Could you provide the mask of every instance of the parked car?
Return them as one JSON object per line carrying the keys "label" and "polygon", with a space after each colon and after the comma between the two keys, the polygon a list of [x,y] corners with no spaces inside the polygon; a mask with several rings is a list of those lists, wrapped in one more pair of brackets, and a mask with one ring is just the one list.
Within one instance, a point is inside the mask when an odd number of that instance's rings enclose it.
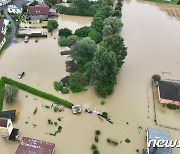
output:
{"label": "parked car", "polygon": [[24,71],[20,71],[22,72],[19,72],[18,77],[18,79],[20,79],[24,76],[25,72]]}
{"label": "parked car", "polygon": [[35,38],[35,39],[36,44],[39,40],[39,38]]}
{"label": "parked car", "polygon": [[29,40],[29,36],[25,36],[24,41],[26,44]]}

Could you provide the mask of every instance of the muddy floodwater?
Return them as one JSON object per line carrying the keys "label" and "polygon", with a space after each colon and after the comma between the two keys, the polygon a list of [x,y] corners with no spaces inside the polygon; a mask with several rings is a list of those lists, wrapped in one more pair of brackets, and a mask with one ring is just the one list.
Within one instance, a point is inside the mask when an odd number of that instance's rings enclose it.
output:
{"label": "muddy floodwater", "polygon": [[[0,75],[9,77],[17,80],[17,73],[22,70],[25,71],[25,75],[20,81],[38,89],[68,100],[76,104],[85,105],[98,111],[107,111],[114,123],[113,125],[105,121],[101,121],[96,114],[88,114],[84,112],[80,115],[73,115],[70,110],[65,108],[63,112],[56,113],[51,109],[44,108],[43,105],[51,105],[51,102],[29,94],[21,90],[17,99],[14,105],[9,105],[4,102],[3,109],[16,109],[20,114],[14,126],[20,129],[20,138],[24,136],[51,142],[56,144],[56,153],[69,154],[91,154],[91,145],[95,143],[94,138],[95,132],[98,128],[101,132],[97,146],[101,154],[135,154],[137,149],[146,149],[146,134],[145,130],[149,127],[170,131],[171,139],[180,139],[180,131],[155,125],[154,120],[154,112],[157,116],[157,123],[164,126],[180,129],[180,111],[171,111],[157,103],[157,97],[155,97],[156,103],[156,111],[154,109],[154,105],[151,81],[151,76],[156,73],[161,74],[163,79],[171,79],[180,80],[180,42],[180,23],[176,18],[172,18],[163,10],[159,6],[152,3],[126,0],[122,9],[122,20],[124,24],[122,31],[126,46],[128,47],[128,55],[122,68],[117,78],[117,83],[114,93],[106,99],[102,99],[96,95],[93,88],[89,86],[88,91],[76,94],[63,95],[55,91],[53,87],[53,82],[69,74],[65,70],[65,62],[69,57],[59,55],[58,53],[66,48],[59,47],[57,43],[57,33],[55,32],[46,39],[41,39],[36,44],[32,38],[26,45],[24,42],[14,44],[1,55],[0,62]],[[61,15],[58,19],[60,26],[59,28],[67,27],[73,30],[85,25],[90,25],[92,18],[78,17],[74,17]],[[10,142],[5,139],[0,138],[0,153],[7,154],[11,154],[15,152],[18,145],[16,142]],[[58,122],[62,129],[61,133],[56,136],[51,136],[46,133],[53,133],[57,128],[48,124],[47,119]],[[116,147],[105,142],[108,136],[123,142]],[[173,154],[180,154],[180,149],[173,148]],[[131,141],[129,144],[124,142],[128,137]],[[99,104],[103,100],[107,101],[105,105]],[[37,112],[34,116],[33,111],[37,106]],[[61,121],[57,121],[58,117],[63,117]],[[37,125],[33,129],[33,124]],[[142,126],[142,130],[137,129]]]}

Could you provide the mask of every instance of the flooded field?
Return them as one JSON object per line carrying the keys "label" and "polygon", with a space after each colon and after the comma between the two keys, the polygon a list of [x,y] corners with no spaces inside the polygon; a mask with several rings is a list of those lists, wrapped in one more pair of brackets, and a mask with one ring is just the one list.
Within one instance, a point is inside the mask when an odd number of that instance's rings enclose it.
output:
{"label": "flooded field", "polygon": [[[114,94],[105,99],[98,97],[95,93],[93,88],[89,87],[87,92],[83,92],[78,94],[74,94],[62,95],[54,90],[53,85],[54,81],[60,79],[68,74],[65,70],[65,66],[64,62],[67,60],[67,56],[61,56],[57,53],[65,49],[58,46],[56,37],[57,31],[53,33],[53,36],[46,39],[41,39],[37,44],[32,39],[27,45],[23,42],[14,44],[3,53],[0,59],[0,76],[6,76],[17,80],[17,73],[22,70],[25,71],[25,75],[20,81],[41,90],[55,95],[68,100],[74,103],[88,106],[99,111],[104,111],[108,112],[114,123],[113,125],[105,121],[101,121],[95,114],[91,115],[83,112],[81,115],[72,115],[71,110],[67,109],[63,112],[57,113],[50,109],[45,109],[42,104],[50,105],[53,103],[34,96],[22,91],[21,90],[16,103],[12,106],[8,105],[4,102],[4,109],[16,109],[21,112],[14,126],[20,129],[20,137],[26,136],[51,142],[56,143],[56,153],[69,154],[92,154],[90,147],[94,143],[94,133],[98,128],[101,132],[97,146],[101,154],[135,154],[137,149],[142,149],[146,148],[146,134],[145,130],[149,127],[156,128],[169,131],[172,139],[180,139],[180,132],[172,129],[156,126],[154,122],[154,113],[153,98],[151,82],[151,76],[156,73],[161,74],[163,79],[180,79],[180,57],[179,52],[180,46],[179,42],[180,38],[180,22],[175,19],[172,19],[166,14],[156,5],[145,3],[133,1],[124,1],[122,12],[123,16],[122,18],[124,25],[122,32],[128,51],[128,55],[124,64],[117,78],[117,84],[115,88]],[[172,112],[165,108],[157,107],[158,119],[159,123],[169,126],[179,127],[180,117],[179,111]],[[83,18],[60,15],[58,21],[61,28],[67,27],[73,30],[85,25],[89,25],[92,19],[84,17]],[[0,152],[4,154],[11,154],[15,152],[18,144],[13,142],[9,142],[0,138]],[[62,126],[62,132],[55,137],[44,133],[48,132],[53,132],[57,128],[47,124],[47,118],[55,121],[59,116],[64,118],[58,124]],[[116,147],[109,145],[106,141],[107,137],[111,137],[123,142]],[[173,149],[173,154],[180,154],[180,149]],[[103,107],[100,103],[103,99],[107,102]],[[36,107],[38,108],[37,114],[33,116],[33,112]],[[126,137],[132,141],[129,144],[125,143]],[[142,127],[142,132],[137,128],[140,126]],[[34,129],[32,124],[38,125]],[[27,99],[24,95],[28,95]],[[28,120],[28,124],[24,123]]]}

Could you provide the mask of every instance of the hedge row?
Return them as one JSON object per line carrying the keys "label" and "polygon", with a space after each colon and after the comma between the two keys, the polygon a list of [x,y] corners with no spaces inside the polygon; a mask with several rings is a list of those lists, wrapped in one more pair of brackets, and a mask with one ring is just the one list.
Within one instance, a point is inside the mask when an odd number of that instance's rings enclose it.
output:
{"label": "hedge row", "polygon": [[4,83],[16,86],[17,87],[20,89],[21,89],[35,95],[46,99],[52,101],[57,102],[62,105],[67,106],[65,107],[71,108],[73,104],[71,102],[64,100],[52,95],[53,94],[49,94],[36,89],[24,84],[11,79],[6,77],[2,77],[1,79],[3,83]]}
{"label": "hedge row", "polygon": [[0,111],[2,111],[3,103],[4,89],[5,85],[3,81],[4,80],[0,80]]}

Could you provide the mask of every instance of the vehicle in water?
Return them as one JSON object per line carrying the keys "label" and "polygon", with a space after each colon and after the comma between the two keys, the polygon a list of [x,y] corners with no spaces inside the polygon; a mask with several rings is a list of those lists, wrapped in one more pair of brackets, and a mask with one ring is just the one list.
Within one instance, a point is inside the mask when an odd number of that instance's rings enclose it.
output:
{"label": "vehicle in water", "polygon": [[22,72],[19,72],[18,77],[18,79],[20,79],[24,76],[25,72],[24,71],[20,71]]}

